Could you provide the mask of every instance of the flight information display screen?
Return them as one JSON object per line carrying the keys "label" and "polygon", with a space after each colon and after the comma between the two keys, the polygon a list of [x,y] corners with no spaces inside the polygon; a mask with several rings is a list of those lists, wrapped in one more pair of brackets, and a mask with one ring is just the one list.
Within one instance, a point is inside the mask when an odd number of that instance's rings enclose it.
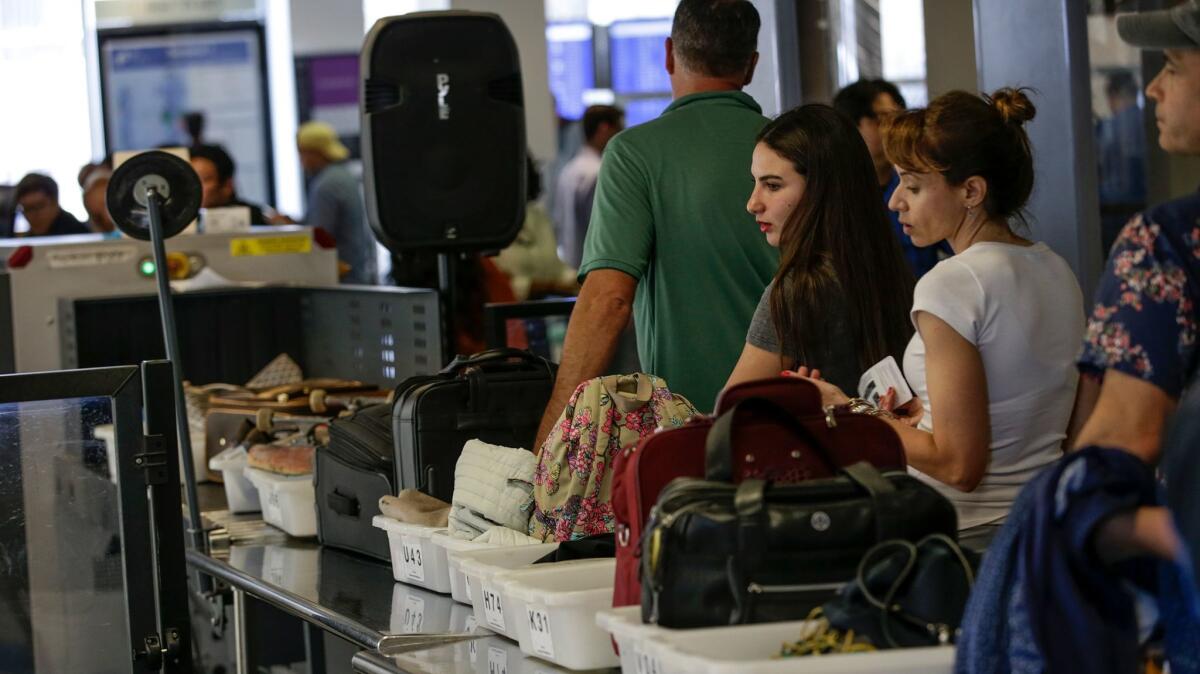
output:
{"label": "flight information display screen", "polygon": [[549,84],[555,99],[557,114],[561,119],[580,120],[586,107],[584,98],[585,92],[595,87],[594,43],[592,26],[587,23],[562,23],[548,25],[546,29]]}
{"label": "flight information display screen", "polygon": [[665,40],[670,34],[672,19],[614,21],[608,29],[612,89],[617,95],[670,93],[670,80],[665,68]]}

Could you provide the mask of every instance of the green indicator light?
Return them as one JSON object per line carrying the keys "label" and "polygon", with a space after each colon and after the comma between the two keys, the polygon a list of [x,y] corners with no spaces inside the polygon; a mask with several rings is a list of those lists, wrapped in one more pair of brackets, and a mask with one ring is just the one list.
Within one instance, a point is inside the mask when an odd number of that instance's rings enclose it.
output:
{"label": "green indicator light", "polygon": [[139,270],[141,274],[148,277],[154,275],[156,270],[156,264],[151,260],[143,260],[140,264]]}

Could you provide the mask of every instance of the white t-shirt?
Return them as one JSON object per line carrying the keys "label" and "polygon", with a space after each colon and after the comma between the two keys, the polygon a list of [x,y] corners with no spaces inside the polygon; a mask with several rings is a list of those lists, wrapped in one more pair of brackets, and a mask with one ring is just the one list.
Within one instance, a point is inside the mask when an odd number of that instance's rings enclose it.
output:
{"label": "white t-shirt", "polygon": [[[917,312],[924,311],[939,317],[979,350],[986,375],[991,429],[990,458],[983,480],[972,493],[958,491],[910,467],[909,472],[937,488],[957,507],[961,529],[1003,521],[1022,486],[1041,468],[1059,458],[1073,404],[1078,376],[1075,365],[1085,326],[1082,293],[1070,266],[1042,242],[1028,246],[982,241],[951,258],[942,261],[920,279],[915,289],[912,316],[915,325]],[[926,408],[919,428],[931,432],[937,418],[937,405],[929,400],[926,376],[925,344],[917,332],[903,355],[905,375]]]}

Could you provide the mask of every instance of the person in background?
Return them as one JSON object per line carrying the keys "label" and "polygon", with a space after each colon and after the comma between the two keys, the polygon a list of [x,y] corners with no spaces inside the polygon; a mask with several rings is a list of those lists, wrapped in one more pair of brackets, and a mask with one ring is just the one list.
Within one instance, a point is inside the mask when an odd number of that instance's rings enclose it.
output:
{"label": "person in background", "polygon": [[99,163],[90,163],[84,166],[79,175],[79,182],[82,192],[84,207],[88,215],[88,220],[86,225],[91,231],[99,233],[108,233],[114,231],[115,225],[108,212],[106,202],[106,193],[112,171],[104,162]]}
{"label": "person in background", "polygon": [[1101,208],[1101,224],[1102,244],[1105,250],[1110,249],[1120,230],[1130,218],[1146,206],[1146,144],[1142,113],[1138,100],[1138,85],[1130,71],[1119,71],[1108,75],[1105,86],[1105,93],[1111,115],[1096,122],[1096,135],[1099,166],[1099,193]]}
{"label": "person in background", "polygon": [[[489,257],[476,253],[467,253],[454,257],[453,268],[455,293],[453,310],[454,346],[455,354],[468,355],[483,351],[488,347],[485,332],[484,305],[492,303],[509,303],[517,301],[508,277]],[[421,251],[411,251],[400,255],[392,255],[391,281],[396,286],[439,289],[438,254]]]}
{"label": "person in background", "polygon": [[756,184],[746,207],[754,215],[768,243],[781,250],[780,270],[763,294],[749,328],[743,352],[726,385],[771,377],[802,364],[820,369],[823,378],[845,390],[856,390],[861,373],[891,354],[899,363],[913,330],[907,314],[912,305],[913,276],[894,237],[883,204],[876,199],[875,174],[867,148],[852,123],[826,105],[811,104],[783,113],[760,132],[750,168]]}
{"label": "person in background", "polygon": [[[928,108],[907,111],[885,120],[882,129],[887,156],[898,168],[902,183],[889,202],[916,245],[925,247],[947,239],[956,254],[927,273],[916,285],[911,316],[917,331],[904,354],[904,372],[923,411],[916,427],[874,408],[861,410],[881,417],[898,432],[911,472],[946,496],[958,509],[961,544],[977,550],[985,549],[1006,519],[1022,486],[1061,455],[1079,377],[1073,365],[1084,326],[1082,294],[1071,267],[1044,243],[1030,241],[1013,232],[1012,221],[1019,222],[1034,185],[1033,159],[1024,124],[1034,118],[1035,108],[1022,91],[1003,88],[986,98],[957,90],[936,98]],[[825,406],[851,403],[841,389],[819,381]]]}
{"label": "person in background", "polygon": [[255,225],[275,224],[266,216],[263,207],[241,200],[237,197],[235,183],[235,165],[230,155],[219,145],[206,144],[189,148],[190,162],[200,179],[203,192],[201,207],[206,208],[215,208],[245,206],[250,210],[250,224]]}
{"label": "person in background", "polygon": [[595,105],[587,108],[583,114],[582,125],[585,141],[582,147],[564,167],[558,178],[553,214],[563,259],[575,268],[581,263],[586,232],[589,223],[602,154],[611,139],[624,128],[624,112],[618,107],[602,105]]}
{"label": "person in background", "polygon": [[[857,127],[870,153],[878,184],[882,192],[883,203],[887,204],[900,183],[898,174],[884,151],[880,127],[882,119],[907,107],[906,102],[899,90],[894,84],[880,79],[864,79],[844,87],[834,96],[833,107],[852,121]],[[895,236],[900,242],[904,253],[915,276],[919,278],[931,269],[939,260],[952,254],[948,245],[944,242],[925,248],[917,247],[904,231],[896,212],[888,210]]]}
{"label": "person in background", "polygon": [[[1162,463],[1170,514],[1163,508],[1143,508],[1134,513],[1130,529],[1136,542],[1162,556],[1175,556],[1180,548],[1171,515],[1175,518],[1195,561],[1200,558],[1200,491],[1200,445],[1179,441],[1192,435],[1185,426],[1200,417],[1200,390],[1195,385],[1200,364],[1197,336],[1200,314],[1200,193],[1193,193],[1152,207],[1134,216],[1120,233],[1109,254],[1108,263],[1098,285],[1078,365],[1082,376],[1073,422],[1077,429],[1073,447],[1106,447],[1127,450],[1152,466]],[[1165,52],[1165,66],[1146,87],[1146,97],[1154,101],[1159,146],[1171,155],[1200,156],[1200,2],[1189,0],[1169,9],[1117,16],[1118,33],[1125,42],[1142,49]],[[1176,442],[1164,453],[1163,440],[1167,422],[1189,387],[1191,391],[1177,417]]]}
{"label": "person in background", "polygon": [[659,118],[620,133],[606,147],[579,275],[585,280],[571,316],[557,381],[537,436],[541,445],[578,383],[605,373],[632,313],[635,320],[642,370],[664,378],[673,391],[686,397],[699,408],[711,409],[745,342],[745,332],[762,292],[777,268],[778,256],[762,238],[743,206],[751,187],[745,175],[759,130],[767,123],[759,105],[741,89],[751,81],[758,58],[756,49],[760,20],[757,10],[747,0],[682,0],[677,7],[670,36],[666,41],[666,69],[670,76],[674,101]]}
{"label": "person in background", "polygon": [[578,292],[577,271],[560,259],[553,225],[545,210],[537,201],[541,194],[541,180],[536,164],[527,154],[527,203],[523,225],[515,240],[495,258],[495,265],[510,277],[511,284],[516,300],[538,299],[550,295],[574,296]]}
{"label": "person in background", "polygon": [[308,209],[304,224],[323,229],[335,238],[339,260],[342,265],[341,279],[342,283],[375,284],[377,271],[375,241],[367,221],[361,181],[343,164],[349,155],[348,149],[340,142],[334,129],[328,123],[311,121],[300,126],[297,135],[297,145],[302,167],[309,178],[308,191]]}
{"label": "person in background", "polygon": [[30,229],[24,236],[34,237],[68,235],[89,233],[88,228],[70,213],[60,207],[59,200],[59,189],[56,181],[44,174],[30,173],[23,177],[16,186],[15,197],[18,209],[29,223]]}

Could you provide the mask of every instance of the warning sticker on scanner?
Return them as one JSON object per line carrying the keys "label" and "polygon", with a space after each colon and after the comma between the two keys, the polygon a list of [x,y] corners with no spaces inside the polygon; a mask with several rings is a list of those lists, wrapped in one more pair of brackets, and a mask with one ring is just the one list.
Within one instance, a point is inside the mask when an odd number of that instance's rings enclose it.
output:
{"label": "warning sticker on scanner", "polygon": [[307,234],[294,234],[290,235],[246,238],[235,238],[230,240],[230,252],[233,257],[248,256],[257,256],[310,253],[312,249],[312,238]]}
{"label": "warning sticker on scanner", "polygon": [[137,248],[132,246],[114,246],[96,248],[88,250],[64,251],[49,251],[46,256],[50,268],[56,269],[95,266],[108,264],[125,263],[133,260],[137,254]]}

